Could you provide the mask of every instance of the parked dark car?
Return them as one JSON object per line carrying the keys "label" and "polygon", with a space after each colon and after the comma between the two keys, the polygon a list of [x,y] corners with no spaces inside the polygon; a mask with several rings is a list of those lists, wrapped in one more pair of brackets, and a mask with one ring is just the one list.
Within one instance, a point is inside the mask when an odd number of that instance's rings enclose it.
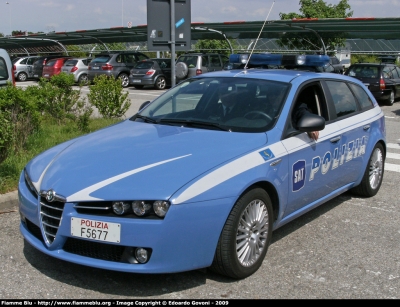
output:
{"label": "parked dark car", "polygon": [[345,74],[358,79],[362,81],[368,88],[376,99],[377,101],[382,102],[388,105],[393,105],[395,99],[400,97],[400,68],[394,64],[388,63],[358,63],[350,66],[348,70],[346,70]]}
{"label": "parked dark car", "polygon": [[171,58],[153,58],[151,59],[145,60],[138,62],[130,72],[129,80],[131,85],[138,89],[142,88],[146,85],[153,85],[156,89],[161,90],[165,89],[167,86],[171,86]]}
{"label": "parked dark car", "polygon": [[343,65],[337,57],[333,56],[331,56],[329,60],[329,62],[332,66],[334,69],[335,73],[338,73],[343,74],[344,72],[344,67]]}
{"label": "parked dark car", "polygon": [[33,70],[32,68],[33,74],[33,79],[38,80],[42,77],[43,73],[43,68],[46,63],[51,59],[66,57],[67,56],[55,55],[47,55],[49,56],[44,56],[38,57],[38,58],[33,64]]}
{"label": "parked dark car", "polygon": [[49,60],[43,68],[43,72],[42,77],[46,79],[50,79],[52,76],[60,74],[62,68],[65,62],[71,58],[55,58],[57,59],[53,59]]}
{"label": "parked dark car", "polygon": [[134,66],[137,62],[149,58],[145,54],[138,52],[125,52],[113,52],[96,55],[94,59],[89,63],[88,68],[88,78],[89,82],[93,82],[94,78],[101,75],[112,76],[116,79],[118,78],[121,79],[122,85],[124,87],[129,87],[129,77],[130,71]]}

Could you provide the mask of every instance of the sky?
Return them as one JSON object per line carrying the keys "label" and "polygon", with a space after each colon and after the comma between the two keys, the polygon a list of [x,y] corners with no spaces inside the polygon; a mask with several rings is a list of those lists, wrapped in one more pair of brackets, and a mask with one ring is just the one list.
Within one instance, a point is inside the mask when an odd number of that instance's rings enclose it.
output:
{"label": "sky", "polygon": [[[13,30],[35,32],[57,32],[99,29],[124,26],[128,27],[128,22],[135,26],[147,24],[147,0],[9,0],[0,0],[0,34],[9,35]],[[299,13],[299,0],[191,0],[191,22],[198,22],[254,21],[279,20],[279,13],[288,13],[292,12]],[[400,0],[348,0],[354,17],[400,17]],[[340,0],[325,0],[325,3],[335,5]]]}

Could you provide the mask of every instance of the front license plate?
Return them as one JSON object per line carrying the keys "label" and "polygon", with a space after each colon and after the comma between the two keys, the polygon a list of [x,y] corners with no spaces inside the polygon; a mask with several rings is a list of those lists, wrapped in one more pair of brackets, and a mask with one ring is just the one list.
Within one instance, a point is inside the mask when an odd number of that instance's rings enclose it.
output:
{"label": "front license plate", "polygon": [[133,79],[133,83],[141,83],[141,80],[139,79]]}
{"label": "front license plate", "polygon": [[36,78],[39,76],[36,74],[33,76]]}
{"label": "front license plate", "polygon": [[93,220],[77,218],[71,218],[71,235],[77,237],[83,238],[91,240],[102,241],[107,242],[120,243],[120,237],[121,229],[120,224]]}

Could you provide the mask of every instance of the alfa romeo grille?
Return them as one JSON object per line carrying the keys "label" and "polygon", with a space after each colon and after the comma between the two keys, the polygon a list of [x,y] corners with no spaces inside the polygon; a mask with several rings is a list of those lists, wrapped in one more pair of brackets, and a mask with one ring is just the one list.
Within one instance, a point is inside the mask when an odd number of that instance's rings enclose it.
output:
{"label": "alfa romeo grille", "polygon": [[56,235],[60,224],[63,211],[65,203],[58,201],[48,202],[45,198],[41,197],[40,201],[41,209],[40,207],[41,224],[46,240],[50,245],[54,240]]}

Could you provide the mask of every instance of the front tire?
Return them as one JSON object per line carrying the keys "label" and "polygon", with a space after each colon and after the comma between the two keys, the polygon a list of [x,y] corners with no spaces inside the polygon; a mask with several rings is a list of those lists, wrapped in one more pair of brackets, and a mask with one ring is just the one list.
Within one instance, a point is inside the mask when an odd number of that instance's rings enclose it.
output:
{"label": "front tire", "polygon": [[271,240],[273,216],[272,204],[269,196],[262,188],[254,188],[246,193],[238,199],[227,219],[219,239],[211,270],[226,276],[237,279],[248,277],[258,270],[264,259]]}
{"label": "front tire", "polygon": [[361,183],[357,186],[352,189],[352,192],[357,195],[364,197],[371,197],[376,195],[379,190],[382,183],[384,171],[384,152],[383,147],[379,142],[374,148],[371,155],[364,173]]}

